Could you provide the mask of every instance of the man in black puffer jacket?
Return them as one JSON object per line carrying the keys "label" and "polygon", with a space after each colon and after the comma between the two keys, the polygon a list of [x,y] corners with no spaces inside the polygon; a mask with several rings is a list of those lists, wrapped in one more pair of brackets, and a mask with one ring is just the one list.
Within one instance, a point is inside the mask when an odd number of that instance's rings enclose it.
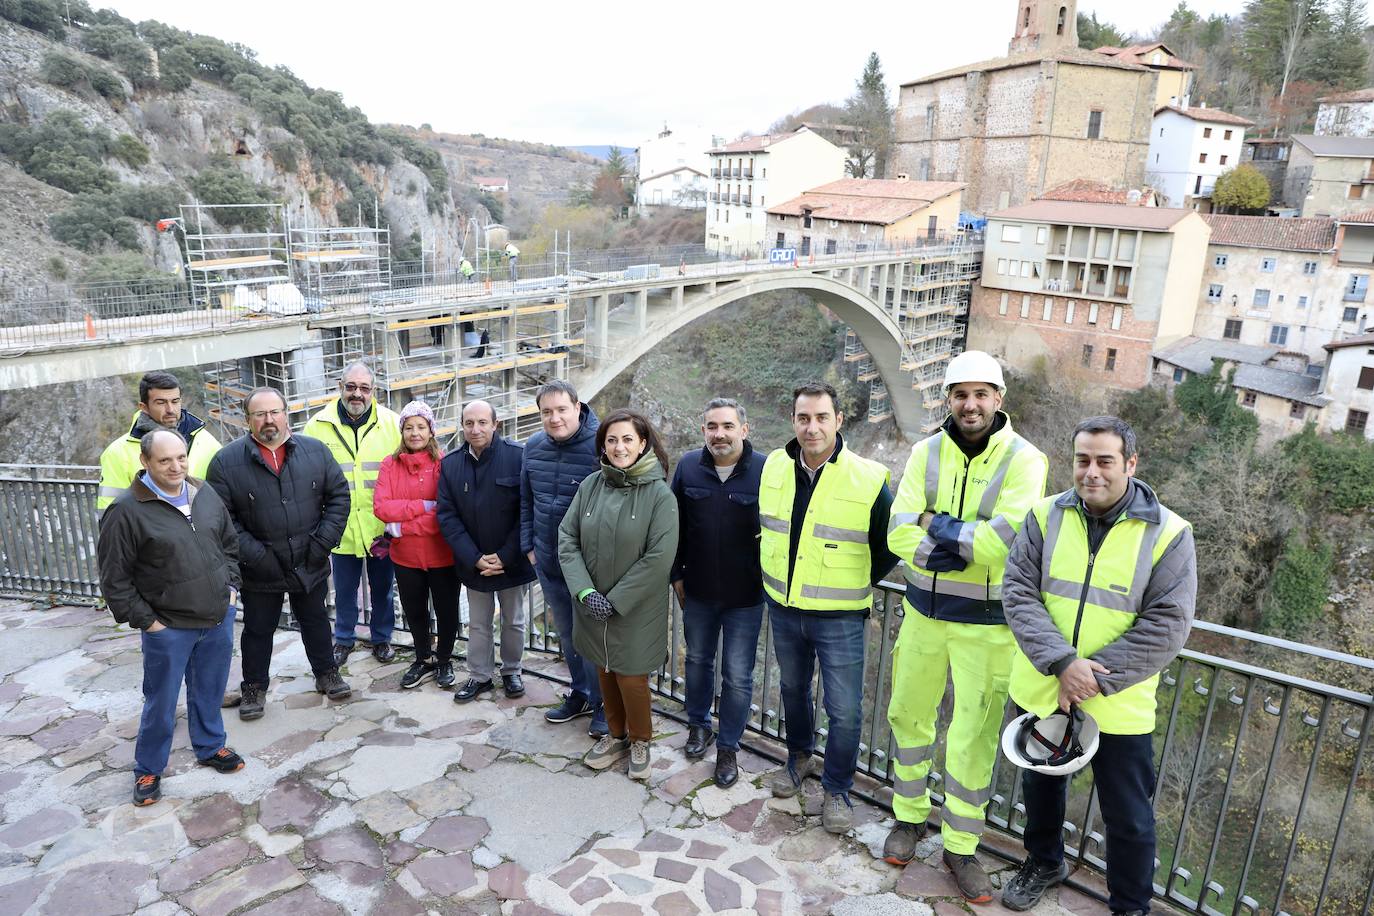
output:
{"label": "man in black puffer jacket", "polygon": [[258,388],[248,394],[244,409],[250,432],[222,449],[209,464],[208,481],[227,505],[238,533],[244,617],[241,645],[243,676],[240,719],[261,718],[269,682],[273,639],[285,594],[298,624],[318,691],[339,700],[352,693],[333,662],[331,630],[326,609],[330,551],[340,542],[351,506],[347,480],[329,450],[314,438],[291,434],[284,396],[274,388]]}
{"label": "man in black puffer jacket", "polygon": [[188,728],[198,762],[226,773],[243,768],[243,760],[227,746],[220,705],[232,658],[233,615],[227,611],[231,587],[239,586],[238,541],[226,508],[214,490],[187,476],[188,450],[185,439],[174,430],[158,428],[139,439],[140,471],[102,514],[97,548],[102,593],[115,619],[142,631],[144,702],[134,754],[135,774],[134,804],[152,805],[161,795],[160,779],[170,754],[180,689],[186,685]]}
{"label": "man in black puffer jacket", "polygon": [[598,677],[594,665],[584,660],[573,645],[573,604],[561,569],[558,552],[559,526],[582,481],[600,468],[595,442],[598,420],[589,405],[580,403],[575,389],[565,381],[555,379],[541,386],[536,395],[543,429],[527,440],[521,468],[521,548],[535,567],[547,610],[551,614],[570,673],[571,690],[562,704],[544,714],[548,722],[563,723],[584,715],[592,715],[589,735],[600,738],[607,733]]}

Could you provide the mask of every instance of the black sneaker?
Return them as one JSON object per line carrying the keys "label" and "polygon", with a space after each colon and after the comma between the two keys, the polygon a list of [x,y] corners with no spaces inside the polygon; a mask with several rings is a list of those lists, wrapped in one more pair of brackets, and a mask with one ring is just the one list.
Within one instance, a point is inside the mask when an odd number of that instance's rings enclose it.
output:
{"label": "black sneaker", "polygon": [[1004,886],[1002,893],[1002,902],[1005,907],[1014,911],[1025,911],[1031,909],[1038,903],[1049,888],[1062,882],[1068,873],[1067,864],[1062,862],[1057,865],[1041,862],[1028,855],[1016,875]]}
{"label": "black sneaker", "polygon": [[400,686],[405,689],[412,689],[435,677],[436,669],[434,665],[419,661],[412,663],[402,677]]}
{"label": "black sneaker", "polygon": [[456,676],[451,662],[440,662],[435,669],[435,680],[438,686],[446,690],[452,689],[456,681]]}
{"label": "black sneaker", "polygon": [[198,760],[199,765],[211,767],[221,773],[232,773],[244,769],[245,763],[241,756],[228,747],[223,747],[210,757]]}
{"label": "black sneaker", "polygon": [[351,688],[345,680],[341,677],[337,668],[330,670],[315,678],[315,686],[317,691],[326,695],[330,700],[341,700],[351,696]]}
{"label": "black sneaker", "polygon": [[384,664],[393,661],[396,655],[395,648],[389,643],[377,643],[372,646],[372,653],[377,661]]}
{"label": "black sneaker", "polygon": [[352,646],[349,646],[335,643],[332,652],[335,666],[341,668],[346,664],[348,657],[352,650]]}
{"label": "black sneaker", "polygon": [[253,720],[261,718],[265,712],[265,689],[260,685],[244,683],[241,688],[241,698],[238,713],[240,720]]}
{"label": "black sneaker", "polygon": [[160,776],[152,775],[136,776],[133,800],[133,804],[137,806],[145,806],[153,804],[161,798]]}
{"label": "black sneaker", "polygon": [[464,703],[469,702],[481,694],[493,690],[494,686],[491,680],[480,681],[474,678],[469,678],[461,688],[454,692],[454,703]]}
{"label": "black sneaker", "polygon": [[502,675],[503,688],[506,698],[517,698],[525,694],[525,688],[522,677],[520,673]]}
{"label": "black sneaker", "polygon": [[546,721],[557,724],[567,722],[579,717],[592,715],[596,708],[587,702],[586,698],[577,693],[568,693],[560,705],[545,712]]}

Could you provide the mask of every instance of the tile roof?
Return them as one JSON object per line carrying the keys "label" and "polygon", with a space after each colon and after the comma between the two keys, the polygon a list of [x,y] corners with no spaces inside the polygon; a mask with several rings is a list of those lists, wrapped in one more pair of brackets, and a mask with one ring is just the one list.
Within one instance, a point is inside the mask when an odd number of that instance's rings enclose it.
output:
{"label": "tile roof", "polygon": [[1133,190],[1115,187],[1106,182],[1091,179],[1082,178],[1071,180],[1048,190],[1041,194],[1039,199],[1048,200],[1119,204],[1137,206],[1153,206],[1153,193],[1146,189],[1146,193],[1137,192],[1138,200],[1133,202],[1129,199]]}
{"label": "tile roof", "polygon": [[1043,199],[989,214],[990,219],[1045,222],[1097,226],[1109,226],[1157,231],[1169,231],[1175,224],[1195,213],[1187,209],[1130,206],[1119,204],[1050,200]]}
{"label": "tile roof", "polygon": [[1374,101],[1374,88],[1364,88],[1326,96],[1318,99],[1318,103],[1335,103],[1368,102]]}
{"label": "tile roof", "polygon": [[[1190,70],[1198,68],[1194,65],[1186,62],[1175,56],[1167,46],[1158,42],[1121,47],[1104,46],[1094,49],[1096,53],[1104,54],[1120,60],[1124,60],[1141,65]],[[1161,64],[1152,64],[1146,59],[1146,55],[1156,50],[1161,50],[1167,54],[1167,60]]]}
{"label": "tile roof", "polygon": [[1374,138],[1303,135],[1293,135],[1292,140],[1303,146],[1317,156],[1363,158],[1374,158]]}
{"label": "tile roof", "polygon": [[1369,346],[1374,347],[1374,333],[1370,333],[1331,342],[1324,345],[1324,349],[1331,351],[1352,347],[1363,346]]}
{"label": "tile roof", "polygon": [[1270,346],[1256,346],[1241,344],[1237,342],[1188,336],[1153,353],[1153,357],[1171,365],[1178,366],[1196,374],[1207,374],[1213,368],[1213,361],[1218,359],[1239,364],[1261,365],[1279,353],[1281,348]]}
{"label": "tile roof", "polygon": [[1198,106],[1183,107],[1175,105],[1167,105],[1156,109],[1155,115],[1167,110],[1200,122],[1227,124],[1244,127],[1253,127],[1255,122],[1239,116],[1218,109]]}
{"label": "tile roof", "polygon": [[1359,223],[1361,224],[1374,223],[1374,209],[1367,209],[1353,213],[1340,216],[1336,218],[1336,222],[1341,223]]}
{"label": "tile roof", "polygon": [[[1203,218],[1211,226],[1212,234],[1208,244],[1250,248],[1293,251],[1328,252],[1335,249],[1336,220],[1328,217],[1300,218],[1212,214],[1203,214]],[[1373,222],[1374,211],[1369,211]]]}
{"label": "tile roof", "polygon": [[797,197],[770,208],[766,212],[772,215],[799,216],[809,209],[813,217],[848,222],[890,225],[923,209],[934,201],[958,192],[966,186],[962,183],[944,182],[862,179],[843,179],[807,191]]}
{"label": "tile roof", "polygon": [[796,136],[801,133],[816,133],[808,128],[803,127],[795,131],[769,135],[760,135],[748,136],[724,145],[707,150],[708,154],[722,154],[764,151],[771,146]]}
{"label": "tile roof", "polygon": [[1232,379],[1232,388],[1252,391],[1317,407],[1325,406],[1331,400],[1320,394],[1321,378],[1304,373],[1251,364],[1241,364],[1237,368]]}
{"label": "tile roof", "polygon": [[903,82],[902,87],[920,84],[981,71],[990,71],[1038,64],[1044,61],[1050,61],[1144,72],[1148,68],[1091,51],[1074,47],[1031,51],[968,64]]}

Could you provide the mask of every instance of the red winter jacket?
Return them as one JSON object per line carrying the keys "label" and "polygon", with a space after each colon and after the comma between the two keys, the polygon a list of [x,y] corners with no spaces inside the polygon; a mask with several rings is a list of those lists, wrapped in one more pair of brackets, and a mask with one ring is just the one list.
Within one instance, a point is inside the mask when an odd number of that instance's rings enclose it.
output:
{"label": "red winter jacket", "polygon": [[390,556],[395,564],[409,568],[428,569],[454,565],[453,554],[440,532],[435,509],[425,509],[424,501],[436,502],[440,464],[425,451],[390,456],[385,459],[378,474],[374,496],[374,515],[385,523],[400,522],[402,536],[391,539]]}

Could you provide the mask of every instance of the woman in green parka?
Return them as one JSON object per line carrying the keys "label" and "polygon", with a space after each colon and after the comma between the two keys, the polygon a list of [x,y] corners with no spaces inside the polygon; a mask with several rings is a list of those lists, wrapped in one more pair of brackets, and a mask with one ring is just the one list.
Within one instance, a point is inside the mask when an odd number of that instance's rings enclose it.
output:
{"label": "woman in green parka", "polygon": [[669,576],[677,548],[679,527],[676,500],[665,481],[669,461],[656,431],[644,416],[622,408],[605,417],[597,431],[596,443],[602,471],[584,479],[559,527],[559,561],[570,592],[577,600],[573,640],[578,652],[597,666],[609,730],[584,757],[587,767],[605,770],[628,753],[630,777],[646,781],[650,770],[649,747],[652,729],[648,676],[665,662],[668,644]]}

